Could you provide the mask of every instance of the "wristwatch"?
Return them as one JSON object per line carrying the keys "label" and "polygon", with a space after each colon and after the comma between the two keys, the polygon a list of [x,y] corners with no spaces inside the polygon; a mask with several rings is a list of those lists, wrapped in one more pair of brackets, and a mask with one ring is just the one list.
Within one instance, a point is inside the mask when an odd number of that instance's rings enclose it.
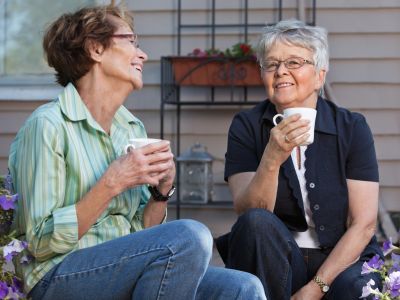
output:
{"label": "wristwatch", "polygon": [[317,283],[320,288],[322,293],[324,293],[324,294],[328,292],[330,288],[329,285],[326,284],[320,277],[316,276],[313,279],[314,282]]}
{"label": "wristwatch", "polygon": [[155,201],[159,201],[163,202],[167,201],[171,198],[175,191],[175,187],[174,184],[165,196],[157,189],[157,187],[152,186],[148,186],[148,190],[149,190],[151,195]]}

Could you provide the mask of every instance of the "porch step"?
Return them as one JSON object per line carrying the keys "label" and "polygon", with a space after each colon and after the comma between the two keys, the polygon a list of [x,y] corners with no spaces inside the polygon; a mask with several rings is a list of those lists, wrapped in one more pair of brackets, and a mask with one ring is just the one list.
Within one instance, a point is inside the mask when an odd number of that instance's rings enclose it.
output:
{"label": "porch step", "polygon": [[[180,219],[193,219],[198,221],[206,225],[210,230],[214,238],[226,233],[231,230],[231,226],[236,222],[237,216],[233,208],[232,202],[225,202],[223,203],[214,203],[205,205],[195,204],[181,204],[180,209]],[[175,203],[170,203],[168,206],[168,213],[167,220],[176,220],[176,207]]]}
{"label": "porch step", "polygon": [[[206,225],[210,230],[214,238],[218,237],[230,231],[231,227],[237,219],[237,216],[233,208],[232,202],[228,202],[224,203],[215,203],[207,205],[196,205],[182,204],[180,210],[180,219],[194,219]],[[210,265],[223,267],[224,264],[214,244],[213,253]],[[174,202],[168,205],[168,213],[167,220],[176,220],[176,206]]]}

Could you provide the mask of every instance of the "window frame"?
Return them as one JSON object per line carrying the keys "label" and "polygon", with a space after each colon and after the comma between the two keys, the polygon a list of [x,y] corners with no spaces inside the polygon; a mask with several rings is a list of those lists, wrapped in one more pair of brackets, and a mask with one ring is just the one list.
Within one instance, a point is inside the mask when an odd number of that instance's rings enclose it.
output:
{"label": "window frame", "polygon": [[[32,74],[8,75],[4,74],[4,55],[1,51],[5,51],[5,46],[0,50],[0,101],[34,101],[53,100],[59,93],[63,87],[56,82],[54,73],[37,74],[33,75]],[[0,18],[0,46],[5,45],[6,27],[5,20],[6,22],[6,2],[11,0],[6,0],[4,1],[0,1],[0,12],[4,14],[4,16]],[[113,0],[93,0],[93,5],[106,5],[111,3],[116,4],[117,1]]]}

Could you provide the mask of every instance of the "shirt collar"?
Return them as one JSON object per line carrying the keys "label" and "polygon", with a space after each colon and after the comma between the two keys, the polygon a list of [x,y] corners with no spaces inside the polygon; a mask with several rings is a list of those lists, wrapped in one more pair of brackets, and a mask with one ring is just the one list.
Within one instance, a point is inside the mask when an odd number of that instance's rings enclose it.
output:
{"label": "shirt collar", "polygon": [[[323,98],[319,97],[317,101],[317,113],[315,125],[315,131],[323,132],[324,133],[337,135],[337,131],[334,113],[334,111],[327,102],[329,100],[324,100]],[[262,120],[267,120],[271,122],[274,116],[277,112],[274,105],[269,101],[267,99],[267,105],[263,115],[262,116]]]}
{"label": "shirt collar", "polygon": [[[64,89],[62,93],[58,97],[59,102],[63,113],[66,117],[72,121],[78,121],[87,120],[90,124],[97,123],[92,117],[90,112],[82,100],[78,92],[72,83],[69,83]],[[126,123],[124,122],[133,123],[139,123],[140,121],[134,116],[122,105],[117,111],[114,117],[113,122],[120,123]],[[92,125],[94,127],[99,127]]]}

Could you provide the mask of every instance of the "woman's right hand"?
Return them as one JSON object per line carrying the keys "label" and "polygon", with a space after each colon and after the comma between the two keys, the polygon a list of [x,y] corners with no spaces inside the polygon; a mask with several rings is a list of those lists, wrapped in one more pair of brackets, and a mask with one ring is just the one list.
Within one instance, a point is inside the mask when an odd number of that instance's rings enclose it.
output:
{"label": "woman's right hand", "polygon": [[170,169],[172,164],[174,164],[173,157],[170,147],[170,143],[167,141],[162,141],[150,144],[140,148],[135,149],[113,161],[102,177],[107,187],[111,189],[116,196],[125,190],[139,185],[148,184],[154,186],[158,186],[160,180],[164,178]]}
{"label": "woman's right hand", "polygon": [[309,129],[309,120],[305,119],[301,119],[301,114],[296,114],[289,117],[285,118],[270,131],[270,137],[267,145],[264,151],[263,160],[269,167],[279,168],[284,161],[289,157],[293,149],[294,148],[304,143],[307,139],[309,135],[307,132]]}

